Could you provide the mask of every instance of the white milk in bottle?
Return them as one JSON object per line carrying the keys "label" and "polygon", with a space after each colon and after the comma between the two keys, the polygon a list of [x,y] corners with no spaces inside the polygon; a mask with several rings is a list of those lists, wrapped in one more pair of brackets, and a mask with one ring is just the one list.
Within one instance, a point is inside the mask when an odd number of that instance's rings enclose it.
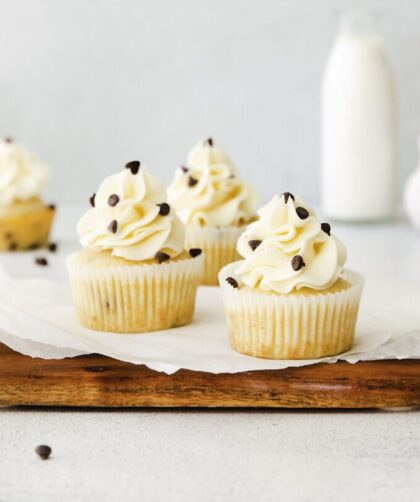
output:
{"label": "white milk in bottle", "polygon": [[393,215],[395,203],[396,178],[396,120],[394,86],[383,41],[375,32],[375,17],[373,13],[357,11],[346,14],[342,20],[341,30],[332,48],[324,75],[322,94],[322,201],[325,214],[334,219],[352,221],[365,221],[386,219]]}

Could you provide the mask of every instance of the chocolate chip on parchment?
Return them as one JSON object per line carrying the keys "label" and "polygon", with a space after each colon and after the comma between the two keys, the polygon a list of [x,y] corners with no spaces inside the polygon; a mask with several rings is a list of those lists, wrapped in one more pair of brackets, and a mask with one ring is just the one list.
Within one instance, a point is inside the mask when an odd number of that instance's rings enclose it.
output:
{"label": "chocolate chip on parchment", "polygon": [[235,287],[235,289],[239,287],[238,284],[238,282],[232,277],[227,277],[226,280],[230,286],[231,285],[234,289]]}
{"label": "chocolate chip on parchment", "polygon": [[250,247],[254,252],[255,250],[262,242],[261,240],[249,240],[248,243]]}
{"label": "chocolate chip on parchment", "polygon": [[111,194],[108,199],[108,205],[112,207],[116,206],[118,203],[120,199],[118,195],[116,194]]}
{"label": "chocolate chip on parchment", "polygon": [[155,257],[159,263],[165,262],[166,261],[170,259],[170,256],[167,254],[161,251],[160,251],[156,253]]}
{"label": "chocolate chip on parchment", "polygon": [[287,203],[290,197],[294,202],[295,198],[294,195],[292,193],[288,192],[284,192],[282,195],[284,196],[285,203],[287,204]]}
{"label": "chocolate chip on parchment", "polygon": [[299,218],[303,220],[307,218],[308,218],[309,214],[308,210],[302,207],[297,207],[296,210],[297,215],[298,213]]}
{"label": "chocolate chip on parchment", "polygon": [[48,262],[46,258],[42,257],[38,257],[35,259],[35,263],[38,265],[43,266],[47,266],[48,264]]}
{"label": "chocolate chip on parchment", "polygon": [[35,451],[38,456],[43,460],[47,460],[50,456],[52,452],[52,450],[50,446],[46,445],[40,445],[36,447]]}
{"label": "chocolate chip on parchment", "polygon": [[213,140],[211,137],[207,139],[207,143],[211,148],[213,145]]}
{"label": "chocolate chip on parchment", "polygon": [[189,170],[189,168],[185,166],[181,166],[181,170],[185,173],[187,173]]}
{"label": "chocolate chip on parchment", "polygon": [[164,202],[165,203],[160,203],[156,205],[159,206],[159,215],[164,216],[168,215],[170,212],[170,206],[168,203]]}
{"label": "chocolate chip on parchment", "polygon": [[90,197],[89,201],[92,207],[95,207],[95,201],[96,193],[95,193]]}
{"label": "chocolate chip on parchment", "polygon": [[48,209],[49,209],[53,211],[55,211],[56,207],[56,205],[54,204],[50,204],[48,205]]}
{"label": "chocolate chip on parchment", "polygon": [[190,256],[194,258],[202,254],[202,249],[198,248],[191,248],[189,251]]}
{"label": "chocolate chip on parchment", "polygon": [[49,243],[48,243],[47,247],[49,251],[54,253],[55,252],[57,251],[57,243],[51,242]]}
{"label": "chocolate chip on parchment", "polygon": [[199,181],[195,178],[191,176],[189,176],[188,181],[188,186],[191,187],[195,186],[198,182]]}
{"label": "chocolate chip on parchment", "polygon": [[112,220],[109,224],[107,228],[108,231],[115,234],[117,232],[118,226],[117,220]]}
{"label": "chocolate chip on parchment", "polygon": [[128,162],[125,166],[125,168],[130,170],[133,175],[135,175],[138,173],[140,166],[140,161],[136,160]]}
{"label": "chocolate chip on parchment", "polygon": [[321,228],[329,237],[331,233],[331,227],[329,223],[321,223]]}
{"label": "chocolate chip on parchment", "polygon": [[291,263],[292,267],[295,271],[299,271],[301,268],[305,266],[305,263],[301,255],[295,255],[292,259]]}

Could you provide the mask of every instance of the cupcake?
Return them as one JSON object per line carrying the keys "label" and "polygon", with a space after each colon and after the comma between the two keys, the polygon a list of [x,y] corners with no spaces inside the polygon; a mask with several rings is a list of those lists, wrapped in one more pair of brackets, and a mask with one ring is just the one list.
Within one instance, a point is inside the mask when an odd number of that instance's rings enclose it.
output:
{"label": "cupcake", "polygon": [[184,226],[166,200],[166,190],[137,160],[127,164],[125,169],[105,179],[90,200],[92,207],[80,219],[77,228],[83,250],[67,257],[67,265],[75,307],[82,325],[95,330],[123,333],[146,332],[170,328],[190,323],[194,313],[196,290],[201,277],[204,260],[200,249],[185,250],[184,244],[185,238]]}
{"label": "cupcake", "polygon": [[235,167],[232,161],[222,149],[216,146],[211,138],[203,142],[199,142],[189,153],[186,166],[179,167],[168,190],[169,200],[186,227],[186,242],[189,247],[197,247],[203,250],[205,257],[204,275],[202,281],[202,285],[218,285],[218,273],[222,267],[240,258],[236,250],[237,240],[248,223],[255,219],[256,211],[256,197],[254,191],[237,176]]}
{"label": "cupcake", "polygon": [[238,251],[244,259],[225,267],[219,274],[223,295],[231,344],[236,351],[252,356],[273,359],[310,359],[333,355],[349,350],[353,343],[359,305],[363,284],[362,276],[352,271],[343,269],[346,258],[346,248],[332,232],[329,223],[320,223],[312,209],[290,193],[285,193],[280,196],[276,196],[258,212],[260,218],[247,227],[238,242]]}
{"label": "cupcake", "polygon": [[0,251],[8,251],[34,249],[44,246],[47,242],[55,211],[54,206],[45,204],[40,197],[47,178],[48,168],[36,157],[9,139],[2,139],[0,143]]}

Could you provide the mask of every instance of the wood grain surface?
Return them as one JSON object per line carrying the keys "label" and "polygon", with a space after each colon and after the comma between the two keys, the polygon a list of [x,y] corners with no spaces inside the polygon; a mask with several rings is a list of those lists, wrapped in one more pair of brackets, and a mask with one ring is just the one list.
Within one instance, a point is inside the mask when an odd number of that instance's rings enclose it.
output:
{"label": "wood grain surface", "polygon": [[322,364],[282,370],[255,371],[232,374],[213,374],[183,370],[171,375],[156,372],[144,366],[138,366],[97,355],[83,356],[71,359],[59,360],[34,359],[17,353],[0,344],[0,405],[70,406],[77,407],[274,407],[297,408],[395,408],[420,406],[420,360],[362,362],[352,365],[348,363]]}

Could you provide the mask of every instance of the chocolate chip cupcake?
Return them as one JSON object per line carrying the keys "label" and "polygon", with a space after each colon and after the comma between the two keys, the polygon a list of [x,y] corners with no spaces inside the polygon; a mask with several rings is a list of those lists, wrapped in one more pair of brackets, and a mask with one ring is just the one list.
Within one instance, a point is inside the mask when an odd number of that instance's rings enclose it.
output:
{"label": "chocolate chip cupcake", "polygon": [[137,161],[132,161],[120,172],[105,179],[94,196],[90,198],[91,208],[80,219],[77,229],[81,243],[85,249],[68,257],[67,264],[75,306],[81,323],[91,329],[121,333],[146,332],[170,328],[191,323],[194,311],[196,290],[201,278],[204,260],[200,249],[184,249],[185,238],[184,225],[166,201],[166,189]]}
{"label": "chocolate chip cupcake", "polygon": [[205,264],[202,285],[218,285],[218,273],[222,267],[240,258],[236,250],[237,240],[247,224],[256,218],[256,197],[254,192],[251,188],[241,181],[237,174],[233,162],[223,150],[215,145],[212,138],[197,144],[188,155],[187,164],[178,169],[168,191],[169,200],[186,226],[186,244],[190,247],[203,249],[205,256]]}
{"label": "chocolate chip cupcake", "polygon": [[311,208],[289,192],[275,197],[259,211],[259,220],[251,224],[241,236],[238,242],[238,250],[244,259],[229,265],[221,271],[219,277],[223,294],[231,344],[238,352],[257,357],[276,359],[312,359],[341,353],[352,347],[363,284],[362,276],[352,271],[343,269],[346,258],[346,249],[337,237],[332,234],[330,225],[319,221]]}
{"label": "chocolate chip cupcake", "polygon": [[55,211],[55,207],[44,203],[40,197],[48,175],[48,168],[36,157],[9,139],[2,139],[0,143],[0,251],[10,251],[32,249],[44,246],[47,242]]}

